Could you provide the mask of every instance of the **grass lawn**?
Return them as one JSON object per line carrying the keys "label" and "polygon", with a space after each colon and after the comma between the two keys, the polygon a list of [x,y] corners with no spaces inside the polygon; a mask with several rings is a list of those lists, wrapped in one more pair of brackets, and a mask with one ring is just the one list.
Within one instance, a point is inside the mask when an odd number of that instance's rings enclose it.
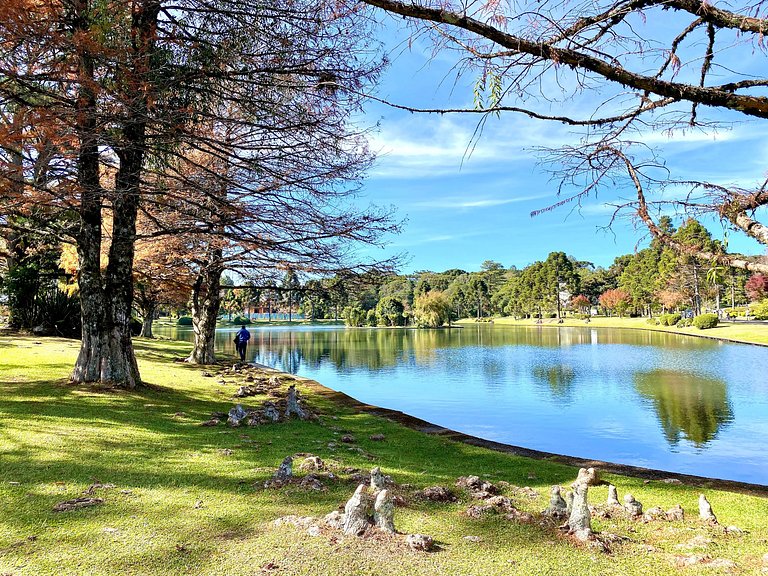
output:
{"label": "grass lawn", "polygon": [[[680,328],[673,326],[650,325],[645,318],[598,317],[592,317],[590,322],[573,318],[564,318],[562,324],[558,324],[556,319],[544,319],[541,325],[554,327],[565,326],[619,328],[627,328],[662,331],[703,337],[718,338],[740,342],[768,345],[768,322],[760,324],[728,321],[724,321],[714,328],[703,330],[694,327]],[[511,325],[537,325],[534,319],[516,319],[511,317],[493,318],[494,324]],[[465,319],[458,322],[463,324],[474,323],[473,319]]]}
{"label": "grass lawn", "polygon": [[[629,491],[648,508],[684,506],[686,521],[635,522],[618,513],[612,518],[593,518],[593,529],[621,537],[606,554],[572,541],[540,517],[552,484],[570,485],[578,472],[570,467],[498,453],[422,434],[395,423],[330,402],[302,381],[297,384],[309,406],[320,414],[319,421],[300,421],[241,428],[199,426],[214,411],[226,411],[234,404],[231,395],[242,382],[231,376],[222,385],[199,369],[171,361],[188,354],[188,343],[136,340],[141,374],[150,387],[133,392],[109,392],[69,386],[66,380],[77,353],[77,341],[0,336],[0,571],[1,575],[220,574],[406,575],[608,574],[761,574],[768,551],[768,500],[756,496],[705,490],[722,525],[710,527],[697,517],[697,498],[702,489],[618,476],[605,476],[618,487],[620,498]],[[275,526],[272,521],[288,514],[322,516],[344,504],[357,486],[351,469],[369,470],[374,465],[392,477],[406,505],[396,509],[395,524],[399,532],[431,534],[439,546],[435,552],[411,552],[399,537],[350,537],[324,526],[317,537],[296,526]],[[328,462],[335,477],[320,492],[293,485],[276,490],[262,487],[286,455],[311,452]],[[476,474],[498,484],[518,509],[535,515],[532,522],[513,521],[493,512],[475,520],[464,513],[476,501],[453,484],[458,476]],[[413,496],[416,490],[435,485],[450,486],[460,498],[456,503],[427,503]],[[104,499],[102,505],[54,513],[56,503],[82,496],[93,484],[92,496]],[[606,485],[590,489],[590,502],[597,505],[607,499]],[[513,487],[529,486],[539,494],[531,496]],[[267,397],[253,397],[243,404],[257,406]],[[343,434],[354,435],[353,444],[339,442]],[[728,525],[736,525],[744,533],[725,533]],[[385,434],[385,441],[371,441],[370,434]],[[689,567],[677,565],[699,559]]]}

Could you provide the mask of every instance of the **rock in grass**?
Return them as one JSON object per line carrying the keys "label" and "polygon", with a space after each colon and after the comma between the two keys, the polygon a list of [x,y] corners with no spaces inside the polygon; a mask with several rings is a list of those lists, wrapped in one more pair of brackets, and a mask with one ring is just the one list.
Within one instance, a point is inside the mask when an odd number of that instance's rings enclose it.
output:
{"label": "rock in grass", "polygon": [[242,420],[247,416],[248,412],[239,404],[238,404],[229,410],[227,422],[228,426],[236,427],[240,426]]}
{"label": "rock in grass", "polygon": [[621,505],[618,499],[618,495],[616,486],[609,484],[608,489],[608,499],[607,497],[606,505],[610,507],[617,507]]}
{"label": "rock in grass", "polygon": [[586,478],[583,481],[575,483],[573,487],[574,497],[572,508],[568,521],[569,532],[575,536],[579,541],[587,541],[592,533],[591,526],[591,516],[587,500],[588,494],[588,482]]}
{"label": "rock in grass", "polygon": [[386,438],[384,434],[373,434],[369,436],[369,439],[373,441],[382,441]]}
{"label": "rock in grass", "polygon": [[394,520],[394,513],[395,505],[388,490],[385,489],[380,491],[376,497],[374,505],[374,513],[373,517],[375,525],[381,530],[390,533],[395,533]]}
{"label": "rock in grass", "polygon": [[406,537],[406,542],[411,549],[417,551],[429,551],[433,549],[434,542],[431,536],[420,534],[411,534]]}
{"label": "rock in grass", "polygon": [[624,507],[627,512],[630,516],[634,518],[642,516],[643,511],[642,504],[638,501],[637,501],[633,495],[628,493],[624,498]]}
{"label": "rock in grass", "polygon": [[375,492],[385,489],[386,480],[379,467],[376,467],[371,470],[370,477],[370,485],[371,489]]}
{"label": "rock in grass", "polygon": [[684,511],[681,505],[678,504],[674,507],[666,511],[666,519],[670,521],[684,521]]}
{"label": "rock in grass", "polygon": [[100,498],[83,497],[69,500],[58,503],[53,507],[53,511],[58,512],[69,511],[81,508],[90,507],[103,504],[104,500]]}
{"label": "rock in grass", "polygon": [[345,534],[358,536],[363,534],[369,528],[370,524],[368,512],[371,507],[371,500],[370,495],[366,492],[366,488],[365,484],[360,484],[353,495],[346,503],[342,528]]}
{"label": "rock in grass", "polygon": [[567,513],[567,505],[561,494],[561,487],[558,485],[552,485],[550,493],[550,501],[549,506],[543,513],[554,518],[565,518]]}
{"label": "rock in grass", "polygon": [[718,523],[717,519],[712,509],[711,505],[704,494],[699,495],[699,514],[701,519],[708,522],[714,524]]}
{"label": "rock in grass", "polygon": [[285,414],[285,418],[288,419],[293,413],[302,420],[307,418],[307,415],[299,403],[298,393],[293,383],[288,388],[286,409]]}
{"label": "rock in grass", "polygon": [[415,494],[418,499],[436,502],[453,502],[457,500],[455,495],[447,488],[440,486],[434,486],[423,489]]}

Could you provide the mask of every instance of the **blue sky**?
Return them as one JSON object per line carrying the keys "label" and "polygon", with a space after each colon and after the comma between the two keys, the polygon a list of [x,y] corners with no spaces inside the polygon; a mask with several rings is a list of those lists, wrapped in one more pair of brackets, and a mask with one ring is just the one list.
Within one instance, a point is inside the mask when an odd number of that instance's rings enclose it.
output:
{"label": "blue sky", "polygon": [[[532,218],[529,213],[557,202],[557,185],[539,164],[532,148],[575,141],[575,132],[564,125],[533,120],[510,114],[490,119],[469,155],[468,150],[479,118],[475,115],[437,115],[413,114],[372,102],[366,108],[365,122],[381,126],[370,142],[379,157],[365,184],[365,199],[378,205],[396,205],[400,217],[407,219],[402,234],[391,238],[389,246],[375,257],[406,251],[409,257],[402,271],[455,269],[476,270],[487,258],[509,266],[523,267],[557,249],[600,266],[609,266],[616,256],[647,246],[648,234],[626,218],[614,223],[611,231],[604,231],[614,210],[608,203],[631,197],[631,191],[616,190],[587,200],[581,208],[563,207]],[[724,184],[745,184],[765,173],[768,157],[768,126],[741,124],[719,133],[677,132],[671,136],[654,133],[642,135],[644,143],[660,148],[675,177],[708,179]],[[450,106],[472,108],[472,76],[456,82],[450,70],[455,63],[453,54],[433,55],[427,45],[406,46],[407,32],[389,21],[384,32],[393,62],[385,72],[376,95],[397,103],[425,108]],[[730,234],[730,250],[760,255],[765,248],[739,234]],[[594,105],[589,94],[570,100],[566,110],[554,106],[550,111],[557,114],[588,109]],[[715,237],[723,237],[721,224],[709,221],[708,226]]]}

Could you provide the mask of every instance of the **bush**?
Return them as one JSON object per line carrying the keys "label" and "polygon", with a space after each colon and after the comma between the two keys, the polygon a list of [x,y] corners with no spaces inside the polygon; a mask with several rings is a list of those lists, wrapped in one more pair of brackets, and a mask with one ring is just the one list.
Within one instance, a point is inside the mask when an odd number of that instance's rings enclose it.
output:
{"label": "bush", "polygon": [[768,320],[768,298],[766,298],[757,303],[752,306],[750,310],[753,317],[758,320]]}
{"label": "bush", "polygon": [[646,319],[646,323],[650,325],[659,325],[661,324],[661,320],[656,318],[650,317]]}
{"label": "bush", "polygon": [[359,327],[364,324],[367,312],[358,306],[348,306],[343,309],[342,316],[347,326],[355,327]]}
{"label": "bush", "polygon": [[130,329],[132,336],[138,336],[141,334],[143,323],[135,317],[131,317],[130,324]]}
{"label": "bush", "polygon": [[672,326],[679,325],[682,315],[678,313],[670,313],[668,314],[662,314],[659,318],[659,324],[666,326]]}
{"label": "bush", "polygon": [[690,327],[692,323],[692,320],[688,318],[681,318],[675,325],[679,328]]}
{"label": "bush", "polygon": [[716,314],[706,313],[695,317],[692,322],[694,326],[701,330],[713,328],[718,325],[718,317]]}
{"label": "bush", "polygon": [[178,325],[187,326],[191,326],[193,323],[192,317],[188,316],[182,316],[178,318],[177,323]]}
{"label": "bush", "polygon": [[251,322],[250,318],[242,316],[237,316],[232,319],[232,323],[237,325],[250,324]]}

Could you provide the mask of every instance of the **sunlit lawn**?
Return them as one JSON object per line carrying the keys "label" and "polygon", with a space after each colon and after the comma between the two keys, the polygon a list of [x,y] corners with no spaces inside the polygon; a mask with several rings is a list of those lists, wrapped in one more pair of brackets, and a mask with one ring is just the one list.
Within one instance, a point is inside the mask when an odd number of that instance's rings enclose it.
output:
{"label": "sunlit lawn", "polygon": [[[463,513],[472,502],[466,494],[455,504],[427,504],[412,497],[416,489],[437,485],[452,486],[459,475],[475,474],[539,491],[537,500],[509,494],[520,509],[536,514],[546,507],[550,484],[570,484],[577,471],[561,465],[505,455],[422,434],[382,419],[332,404],[300,384],[310,406],[323,414],[318,422],[294,422],[249,428],[200,427],[213,410],[226,411],[234,404],[230,397],[240,382],[219,385],[196,368],[170,361],[188,353],[188,343],[137,341],[142,376],[152,386],[135,392],[100,392],[66,385],[78,344],[68,340],[1,337],[0,350],[0,575],[126,574],[440,574],[686,574],[721,573],[725,570],[702,566],[675,568],[675,557],[697,553],[737,562],[731,573],[759,573],[768,547],[768,500],[752,496],[706,490],[723,525],[735,525],[748,533],[726,536],[722,528],[706,526],[695,515],[699,489],[615,476],[607,478],[618,486],[620,496],[630,490],[646,507],[682,504],[689,516],[685,522],[638,523],[622,518],[593,520],[594,528],[624,537],[607,555],[574,543],[550,526],[514,522],[495,515],[476,521]],[[329,530],[314,538],[298,527],[273,527],[272,520],[288,514],[322,516],[342,505],[356,487],[343,467],[368,469],[376,464],[392,477],[408,506],[396,509],[395,524],[400,533],[429,533],[440,545],[432,554],[409,551],[399,540],[347,537]],[[321,493],[294,486],[276,491],[260,487],[286,455],[309,451],[332,463],[339,477]],[[53,512],[55,503],[79,497],[96,482],[115,486],[93,490],[103,505],[66,512]],[[704,548],[678,549],[699,534],[714,540]],[[608,490],[602,485],[590,491],[591,503],[604,502]],[[357,438],[353,446],[338,442],[343,433]],[[387,439],[376,443],[368,437],[382,432]],[[480,542],[465,540],[464,536],[479,536]],[[246,402],[257,406],[263,397]]]}
{"label": "sunlit lawn", "polygon": [[[598,316],[592,318],[589,323],[579,319],[568,317],[564,318],[562,324],[551,318],[543,320],[541,325],[554,327],[563,326],[626,328],[653,330],[706,337],[727,339],[735,341],[768,345],[768,322],[762,323],[748,323],[736,321],[721,322],[717,327],[706,330],[701,330],[694,327],[680,328],[673,326],[650,325],[645,318],[611,317]],[[505,324],[536,325],[535,319],[517,319],[510,317],[503,318],[494,318],[494,324]],[[461,322],[470,324],[474,320],[468,319]]]}

